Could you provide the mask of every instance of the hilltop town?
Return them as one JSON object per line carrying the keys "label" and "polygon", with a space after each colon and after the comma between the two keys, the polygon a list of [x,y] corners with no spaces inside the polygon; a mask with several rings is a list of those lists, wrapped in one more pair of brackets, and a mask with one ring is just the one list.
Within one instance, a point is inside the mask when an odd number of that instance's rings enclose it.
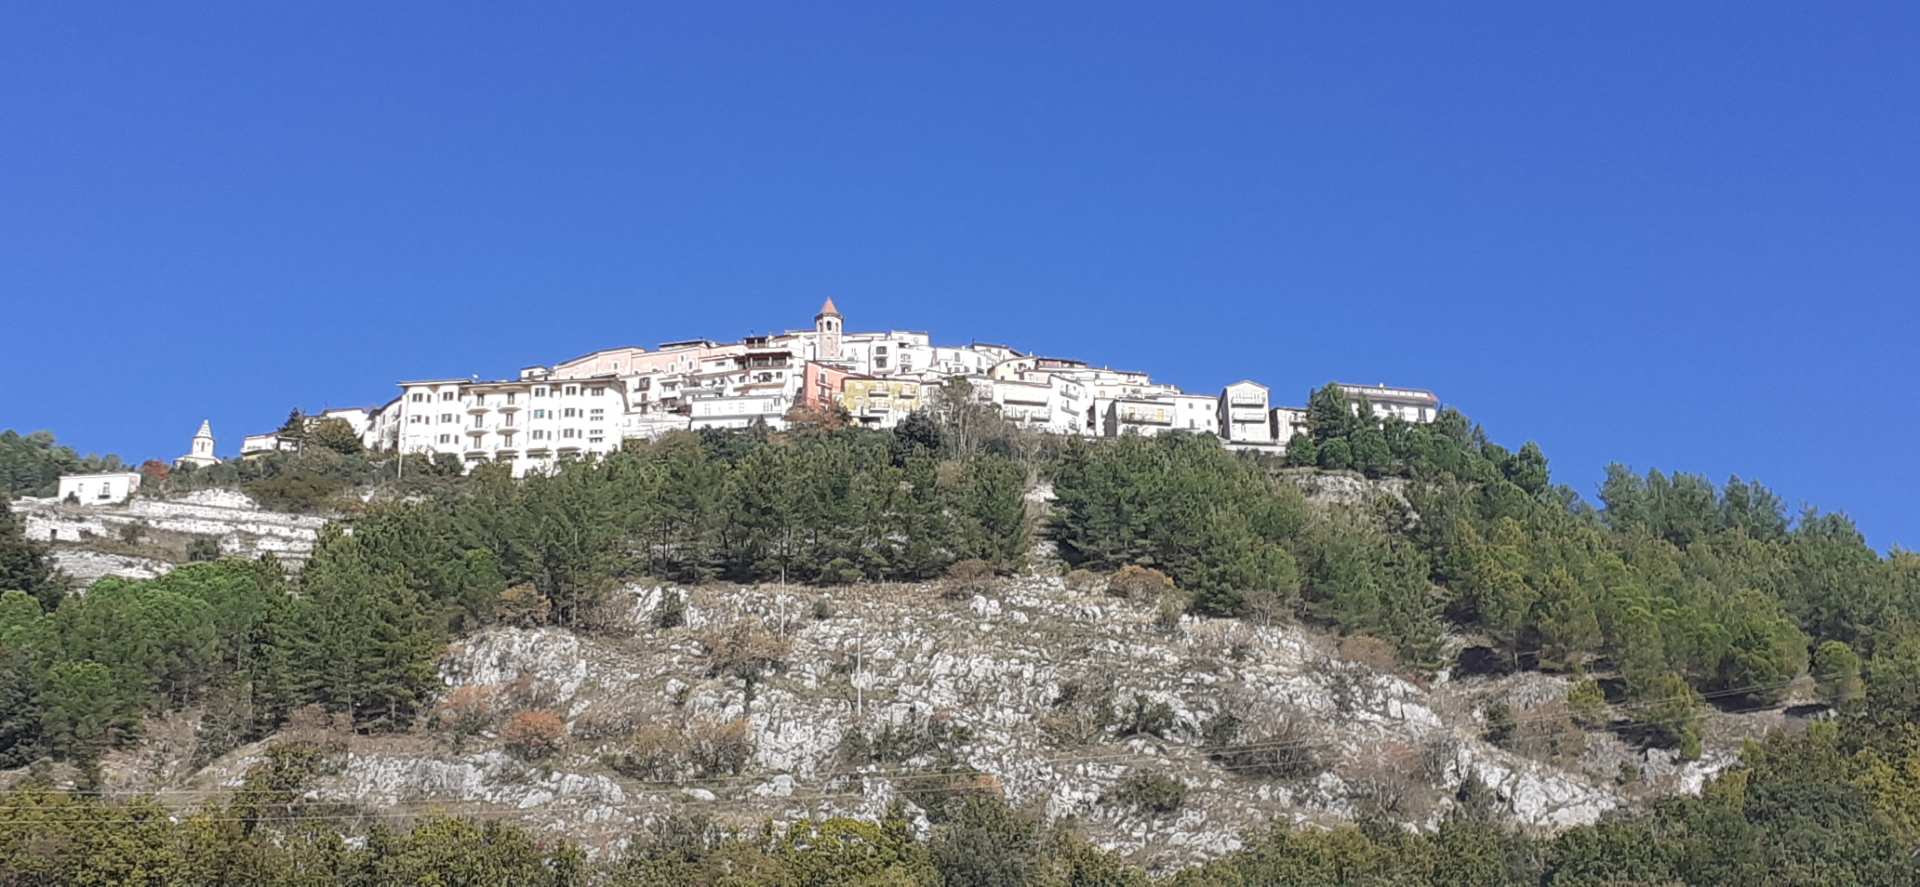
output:
{"label": "hilltop town", "polygon": [[[550,365],[528,366],[509,380],[435,379],[401,381],[398,395],[380,406],[315,411],[310,418],[344,420],[369,450],[456,457],[465,465],[508,464],[517,476],[563,459],[613,452],[627,439],[651,439],[673,430],[784,428],[798,415],[843,410],[848,424],[887,430],[928,405],[943,386],[958,386],[970,397],[994,404],[1008,421],[1028,430],[1078,436],[1150,436],[1177,430],[1218,436],[1226,447],[1282,454],[1291,437],[1305,428],[1305,409],[1273,404],[1268,385],[1239,380],[1214,393],[1187,392],[1138,372],[1092,366],[1080,360],[1031,354],[1000,344],[937,345],[921,331],[847,332],[841,310],[828,298],[809,328],[724,343],[701,339],[598,350]],[[1440,401],[1430,390],[1342,384],[1342,392],[1381,415],[1421,424],[1437,416]],[[297,444],[276,431],[245,437],[242,456],[290,448]],[[211,454],[210,435],[189,455],[184,461],[198,461]]]}

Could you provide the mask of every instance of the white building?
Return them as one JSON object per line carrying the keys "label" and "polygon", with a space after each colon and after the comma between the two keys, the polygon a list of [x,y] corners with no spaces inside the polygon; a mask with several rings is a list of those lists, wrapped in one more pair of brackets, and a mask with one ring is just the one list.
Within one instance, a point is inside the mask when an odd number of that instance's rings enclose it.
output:
{"label": "white building", "polygon": [[204,420],[192,440],[189,454],[175,459],[175,465],[200,467],[218,464],[221,460],[214,455],[215,440],[208,420]]}
{"label": "white building", "polygon": [[293,451],[297,449],[296,441],[284,438],[277,431],[262,434],[246,435],[242,440],[240,455],[246,457],[278,451]]}
{"label": "white building", "polygon": [[690,426],[694,431],[708,428],[745,429],[760,423],[773,430],[785,429],[789,401],[778,388],[753,392],[700,394],[690,399]]}
{"label": "white building", "polygon": [[1101,434],[1108,437],[1137,436],[1155,436],[1174,430],[1177,406],[1171,397],[1122,397],[1106,401],[1101,423]]}
{"label": "white building", "polygon": [[1361,401],[1367,403],[1375,417],[1383,419],[1391,417],[1410,423],[1426,423],[1434,421],[1439,409],[1439,398],[1429,390],[1391,387],[1383,384],[1371,386],[1337,383],[1339,389],[1349,401],[1356,415]]}
{"label": "white building", "polygon": [[430,380],[401,383],[399,449],[410,455],[454,454],[469,468],[489,462],[510,465],[514,476],[551,467],[561,461],[607,454],[619,449],[629,407],[624,380],[612,375],[562,379],[526,379],[499,381]]}
{"label": "white building", "polygon": [[1305,408],[1287,407],[1275,407],[1271,411],[1274,440],[1283,447],[1297,434],[1308,434],[1307,414]]}
{"label": "white building", "polygon": [[878,377],[915,376],[934,370],[938,362],[928,334],[924,332],[900,331],[847,334],[841,338],[839,363],[856,373]]}
{"label": "white building", "polygon": [[1219,434],[1230,445],[1240,448],[1263,448],[1275,445],[1272,420],[1269,414],[1269,389],[1264,385],[1247,379],[1226,386],[1218,400]]}
{"label": "white building", "polygon": [[1219,398],[1211,395],[1180,393],[1171,396],[1173,407],[1173,428],[1177,430],[1219,435]]}
{"label": "white building", "polygon": [[120,472],[70,475],[61,476],[58,481],[58,498],[63,501],[71,499],[82,504],[117,504],[126,501],[141,485],[142,475],[137,472]]}

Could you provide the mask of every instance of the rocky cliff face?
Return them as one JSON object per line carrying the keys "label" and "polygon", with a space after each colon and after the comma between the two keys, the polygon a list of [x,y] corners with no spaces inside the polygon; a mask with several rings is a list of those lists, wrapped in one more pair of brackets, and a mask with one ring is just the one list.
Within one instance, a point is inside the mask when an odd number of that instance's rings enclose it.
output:
{"label": "rocky cliff face", "polygon": [[[874,586],[828,590],[763,587],[628,588],[618,594],[612,628],[587,636],[551,628],[490,630],[450,647],[441,669],[450,700],[433,723],[408,736],[351,739],[344,768],[317,787],[316,796],[397,813],[424,810],[507,817],[606,849],[671,814],[706,814],[739,826],[839,815],[877,817],[899,801],[918,813],[964,791],[997,791],[1013,803],[1076,820],[1089,837],[1158,868],[1216,856],[1238,847],[1240,833],[1272,821],[1331,823],[1373,813],[1425,828],[1439,821],[1468,783],[1497,814],[1538,829],[1590,822],[1641,795],[1693,787],[1732,758],[1725,746],[1692,764],[1632,751],[1604,731],[1583,733],[1550,764],[1483,742],[1477,700],[1488,693],[1556,700],[1560,682],[1544,676],[1419,684],[1345,657],[1335,640],[1290,627],[1256,627],[1229,620],[1161,619],[1154,608],[1036,577],[981,585],[962,595],[931,586]],[[515,756],[504,722],[521,710],[552,711],[567,725],[560,752],[532,763]],[[240,749],[181,783],[202,788],[235,785],[260,749]],[[1143,800],[1134,790],[1147,773],[1185,785],[1185,799],[1174,805]],[[684,602],[684,625],[660,617]]]}

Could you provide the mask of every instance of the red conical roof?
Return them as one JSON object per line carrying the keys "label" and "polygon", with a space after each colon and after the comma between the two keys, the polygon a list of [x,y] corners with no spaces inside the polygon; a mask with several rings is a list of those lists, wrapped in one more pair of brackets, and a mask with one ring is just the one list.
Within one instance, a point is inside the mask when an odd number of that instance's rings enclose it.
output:
{"label": "red conical roof", "polygon": [[841,316],[831,297],[828,297],[824,303],[818,315],[816,316]]}

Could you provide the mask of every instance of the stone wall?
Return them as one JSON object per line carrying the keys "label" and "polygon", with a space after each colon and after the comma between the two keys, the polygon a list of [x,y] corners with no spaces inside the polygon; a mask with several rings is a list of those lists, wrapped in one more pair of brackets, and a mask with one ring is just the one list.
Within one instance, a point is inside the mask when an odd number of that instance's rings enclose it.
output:
{"label": "stone wall", "polygon": [[130,526],[138,528],[140,552],[114,550],[110,553],[178,559],[184,557],[186,544],[197,537],[217,538],[223,554],[248,557],[270,554],[294,567],[306,561],[328,517],[287,514],[260,509],[242,494],[225,491],[203,491],[181,500],[134,499],[122,505],[99,506],[66,504],[56,499],[21,499],[13,503],[13,509],[23,517],[28,538],[55,543],[60,548],[116,547]]}

